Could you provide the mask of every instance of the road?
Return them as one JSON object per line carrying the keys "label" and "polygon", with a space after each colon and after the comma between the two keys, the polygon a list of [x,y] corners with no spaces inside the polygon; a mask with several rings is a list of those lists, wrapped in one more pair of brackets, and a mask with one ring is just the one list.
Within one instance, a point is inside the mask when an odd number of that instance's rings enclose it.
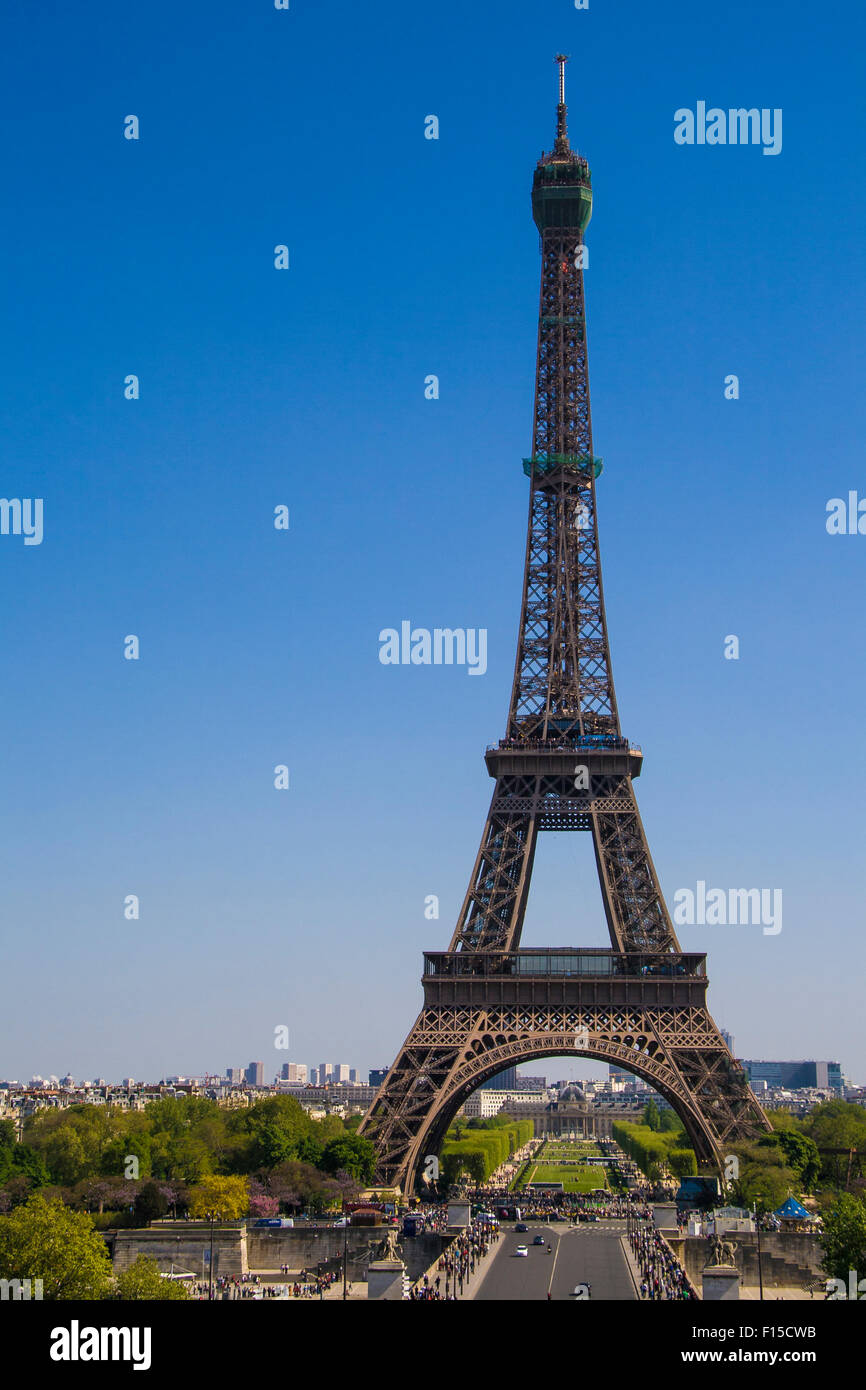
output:
{"label": "road", "polygon": [[[568,1228],[563,1222],[549,1225],[529,1221],[527,1234],[516,1234],[511,1223],[506,1224],[492,1264],[475,1296],[480,1301],[547,1301],[549,1290],[552,1300],[579,1302],[573,1291],[578,1284],[591,1284],[591,1300],[634,1301],[636,1294],[619,1241],[625,1230],[625,1221],[609,1219]],[[516,1257],[514,1252],[520,1243],[529,1246],[528,1258]],[[532,1240],[538,1234],[544,1235],[545,1245],[535,1247]],[[548,1242],[552,1247],[552,1254],[547,1251]]]}

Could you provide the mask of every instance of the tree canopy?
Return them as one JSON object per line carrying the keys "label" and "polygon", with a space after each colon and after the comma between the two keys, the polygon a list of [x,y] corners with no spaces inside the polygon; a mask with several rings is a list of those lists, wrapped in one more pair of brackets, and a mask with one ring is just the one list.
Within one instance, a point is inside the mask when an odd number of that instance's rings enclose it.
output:
{"label": "tree canopy", "polygon": [[111,1266],[105,1243],[86,1214],[69,1210],[58,1198],[50,1201],[40,1192],[36,1192],[9,1214],[0,1218],[0,1278],[42,1279],[44,1300],[71,1299],[94,1300],[108,1296],[111,1285]]}

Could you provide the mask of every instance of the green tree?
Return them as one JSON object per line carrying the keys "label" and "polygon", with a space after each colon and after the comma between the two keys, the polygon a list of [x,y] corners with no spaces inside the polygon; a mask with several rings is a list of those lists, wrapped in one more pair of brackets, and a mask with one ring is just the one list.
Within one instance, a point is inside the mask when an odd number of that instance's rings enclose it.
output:
{"label": "green tree", "polygon": [[69,1125],[58,1129],[48,1137],[42,1148],[42,1156],[48,1167],[53,1182],[66,1186],[72,1185],[88,1175],[88,1163],[84,1144],[73,1126]]}
{"label": "green tree", "polygon": [[345,1134],[328,1141],[323,1151],[321,1165],[325,1172],[335,1175],[342,1169],[359,1183],[372,1182],[375,1166],[376,1153],[372,1142],[360,1136]]}
{"label": "green tree", "polygon": [[143,1179],[149,1177],[151,1172],[151,1143],[149,1134],[131,1131],[115,1138],[106,1145],[100,1157],[99,1173],[107,1177],[126,1177],[127,1159],[132,1156],[138,1159],[138,1176]]}
{"label": "green tree", "polygon": [[843,1186],[847,1179],[850,1150],[866,1151],[866,1109],[858,1105],[838,1100],[821,1103],[811,1111],[803,1123],[804,1133],[813,1140],[819,1149],[840,1149],[847,1152],[821,1154],[821,1180],[831,1186]]}
{"label": "green tree", "polygon": [[131,1266],[116,1278],[116,1297],[124,1301],[142,1300],[161,1301],[189,1299],[190,1293],[182,1282],[165,1278],[161,1275],[156,1260],[140,1254]]}
{"label": "green tree", "polygon": [[301,1141],[312,1136],[313,1127],[309,1117],[295,1098],[290,1096],[274,1096],[255,1103],[240,1119],[240,1128],[247,1137],[247,1150],[244,1156],[249,1172],[261,1168],[272,1168],[284,1161],[298,1156]]}
{"label": "green tree", "polygon": [[763,1136],[757,1141],[760,1147],[770,1148],[775,1147],[783,1154],[785,1160],[800,1182],[802,1189],[807,1192],[811,1191],[819,1176],[821,1165],[820,1155],[814,1140],[792,1128],[790,1129],[779,1129],[775,1133]]}
{"label": "green tree", "polygon": [[192,1133],[187,1132],[171,1137],[168,1141],[165,1159],[166,1176],[171,1179],[192,1183],[201,1181],[213,1171],[212,1157],[205,1144]]}
{"label": "green tree", "polygon": [[859,1278],[866,1274],[866,1201],[848,1194],[841,1194],[823,1217],[823,1228],[818,1237],[823,1252],[822,1265],[829,1275],[847,1282],[850,1269],[856,1271]]}
{"label": "green tree", "polygon": [[49,1201],[37,1191],[7,1216],[0,1217],[0,1278],[40,1278],[43,1282],[43,1298],[47,1300],[70,1299],[92,1300],[107,1297],[111,1286],[111,1266],[105,1243],[86,1214],[70,1211],[59,1200]]}
{"label": "green tree", "polygon": [[453,1150],[442,1153],[440,1160],[440,1172],[442,1181],[448,1188],[456,1183],[465,1161],[465,1156]]}
{"label": "green tree", "polygon": [[26,1179],[29,1187],[36,1188],[46,1186],[51,1182],[51,1176],[40,1154],[26,1143],[18,1143],[14,1149],[12,1159],[12,1177],[18,1176]]}
{"label": "green tree", "polygon": [[79,1104],[63,1110],[41,1110],[25,1122],[25,1140],[41,1155],[57,1181],[68,1184],[99,1173],[101,1155],[106,1146],[123,1132],[125,1118],[122,1112],[113,1112],[106,1106]]}
{"label": "green tree", "polygon": [[777,1209],[790,1196],[797,1185],[796,1173],[787,1164],[785,1155],[778,1146],[766,1146],[759,1143],[737,1145],[736,1152],[740,1161],[739,1175],[732,1184],[735,1199],[738,1204],[748,1208],[755,1207],[760,1214]]}
{"label": "green tree", "polygon": [[329,1140],[342,1136],[346,1131],[342,1120],[339,1116],[327,1114],[319,1121],[314,1122],[314,1132],[320,1143],[324,1146]]}
{"label": "green tree", "polygon": [[323,1145],[315,1135],[309,1134],[302,1137],[297,1145],[297,1158],[307,1164],[321,1169],[324,1149]]}
{"label": "green tree", "polygon": [[670,1109],[665,1109],[660,1112],[660,1117],[659,1132],[666,1133],[681,1132],[684,1136],[685,1132],[681,1121],[674,1111]]}
{"label": "green tree", "polygon": [[465,1163],[469,1176],[478,1185],[487,1177],[485,1158],[483,1153],[478,1151],[472,1151],[467,1154]]}
{"label": "green tree", "polygon": [[680,1179],[697,1174],[697,1167],[696,1156],[693,1150],[689,1148],[673,1148],[668,1153],[667,1162],[671,1173]]}
{"label": "green tree", "polygon": [[158,1183],[150,1181],[143,1184],[138,1193],[134,1202],[136,1218],[144,1223],[164,1217],[168,1210],[169,1203],[164,1191]]}
{"label": "green tree", "polygon": [[644,1124],[652,1130],[657,1132],[661,1129],[660,1112],[654,1100],[650,1099],[647,1103],[644,1108],[642,1119]]}

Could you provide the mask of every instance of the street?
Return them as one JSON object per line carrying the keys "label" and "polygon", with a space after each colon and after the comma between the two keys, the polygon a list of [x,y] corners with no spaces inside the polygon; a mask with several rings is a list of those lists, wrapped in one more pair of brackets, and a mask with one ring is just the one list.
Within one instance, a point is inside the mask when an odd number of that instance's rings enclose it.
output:
{"label": "street", "polygon": [[[610,1219],[601,1222],[567,1227],[563,1222],[552,1225],[530,1222],[527,1234],[515,1233],[512,1226],[505,1228],[492,1264],[475,1296],[480,1300],[546,1301],[550,1290],[551,1300],[568,1300],[572,1302],[607,1300],[627,1301],[637,1299],[619,1239],[625,1232],[625,1221]],[[574,1296],[574,1288],[581,1283],[591,1284],[591,1300],[582,1300]],[[514,1252],[520,1243],[528,1246],[528,1258],[517,1257]],[[545,1245],[535,1247],[532,1242],[537,1233],[544,1236]],[[552,1254],[547,1251],[547,1244],[552,1245]]]}

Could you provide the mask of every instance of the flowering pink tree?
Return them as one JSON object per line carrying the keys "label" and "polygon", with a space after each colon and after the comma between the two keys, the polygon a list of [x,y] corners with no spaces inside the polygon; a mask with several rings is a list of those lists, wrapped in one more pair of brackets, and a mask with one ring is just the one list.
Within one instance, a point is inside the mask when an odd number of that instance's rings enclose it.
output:
{"label": "flowering pink tree", "polygon": [[262,1184],[252,1179],[249,1184],[250,1195],[249,1200],[249,1211],[251,1216],[258,1218],[273,1217],[279,1215],[279,1201],[277,1197],[270,1194],[266,1191]]}

